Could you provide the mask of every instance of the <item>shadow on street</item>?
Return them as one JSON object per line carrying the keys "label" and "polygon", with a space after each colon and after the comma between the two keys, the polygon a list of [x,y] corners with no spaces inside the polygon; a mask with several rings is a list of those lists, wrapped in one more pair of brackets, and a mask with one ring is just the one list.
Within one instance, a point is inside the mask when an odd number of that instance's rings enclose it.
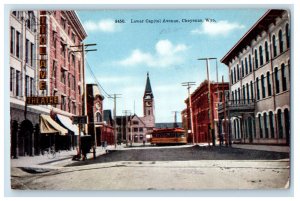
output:
{"label": "shadow on street", "polygon": [[240,148],[222,147],[217,146],[215,147],[202,147],[197,145],[192,147],[173,148],[153,149],[143,149],[121,150],[113,150],[109,151],[109,153],[99,156],[95,159],[91,159],[84,161],[78,161],[66,166],[74,166],[87,165],[99,163],[115,162],[120,161],[178,161],[201,160],[270,160],[289,159],[289,153],[285,153],[266,151],[255,150],[239,149]]}

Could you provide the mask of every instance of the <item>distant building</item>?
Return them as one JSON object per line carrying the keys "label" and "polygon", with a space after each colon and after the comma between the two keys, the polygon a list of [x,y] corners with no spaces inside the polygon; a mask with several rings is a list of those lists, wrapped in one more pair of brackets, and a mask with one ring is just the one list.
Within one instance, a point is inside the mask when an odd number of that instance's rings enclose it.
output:
{"label": "distant building", "polygon": [[238,143],[280,144],[290,144],[290,49],[291,45],[290,40],[290,15],[288,11],[284,10],[269,10],[261,17],[231,49],[220,61],[229,67],[230,88],[230,97],[226,102],[226,114],[223,107],[219,108],[220,118],[224,120],[224,113],[230,120],[230,124],[228,128],[229,136],[233,142]]}
{"label": "distant building", "polygon": [[155,108],[154,103],[154,97],[151,86],[149,75],[149,73],[147,73],[146,85],[144,94],[143,99],[143,110],[144,116],[140,117],[135,114],[131,115],[129,114],[125,116],[118,116],[116,119],[118,136],[118,140],[125,141],[129,142],[127,141],[140,142],[147,141],[147,134],[151,133],[153,130],[155,126],[155,116],[154,112]]}

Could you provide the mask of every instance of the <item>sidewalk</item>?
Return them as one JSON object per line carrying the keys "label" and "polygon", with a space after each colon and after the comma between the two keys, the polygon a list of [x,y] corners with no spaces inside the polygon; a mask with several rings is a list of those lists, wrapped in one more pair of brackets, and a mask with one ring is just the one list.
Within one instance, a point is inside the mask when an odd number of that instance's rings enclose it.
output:
{"label": "sidewalk", "polygon": [[268,145],[261,145],[245,144],[232,144],[233,149],[234,148],[249,149],[253,150],[270,151],[277,152],[290,153],[290,147],[288,146],[284,146]]}
{"label": "sidewalk", "polygon": [[[36,156],[19,156],[18,159],[11,159],[11,168],[16,167],[39,167],[58,168],[71,163],[73,162],[72,157],[77,154],[76,148],[75,150],[67,151],[61,151],[55,158],[51,159],[47,158],[47,154]],[[101,147],[97,147],[96,150],[96,157],[102,155],[106,153],[106,150],[115,150],[115,146],[113,145],[109,145],[105,149]],[[93,153],[88,153],[87,156],[87,160],[93,160]],[[117,145],[117,150],[122,148],[124,147],[118,146]]]}

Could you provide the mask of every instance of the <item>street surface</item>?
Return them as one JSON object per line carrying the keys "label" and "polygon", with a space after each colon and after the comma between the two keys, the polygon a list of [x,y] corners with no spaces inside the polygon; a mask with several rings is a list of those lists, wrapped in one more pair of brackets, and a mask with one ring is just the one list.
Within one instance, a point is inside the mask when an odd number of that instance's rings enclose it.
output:
{"label": "street surface", "polygon": [[151,146],[126,148],[122,147],[115,150],[111,150],[107,153],[99,151],[96,159],[91,159],[84,161],[73,161],[69,158],[60,162],[46,163],[35,165],[29,167],[18,165],[12,165],[11,180],[13,189],[60,190],[188,190],[211,189],[258,189],[289,188],[290,172],[289,153],[222,147],[195,146],[187,145],[185,146],[177,146],[157,147]]}

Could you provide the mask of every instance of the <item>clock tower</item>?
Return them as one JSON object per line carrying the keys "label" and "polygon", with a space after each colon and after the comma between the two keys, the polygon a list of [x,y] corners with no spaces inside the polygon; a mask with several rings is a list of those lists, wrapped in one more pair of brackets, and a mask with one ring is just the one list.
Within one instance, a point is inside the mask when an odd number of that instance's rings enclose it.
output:
{"label": "clock tower", "polygon": [[154,122],[154,98],[151,86],[149,77],[149,73],[147,73],[147,77],[145,90],[143,98],[143,105],[144,113],[144,117],[150,117],[148,118],[152,119],[152,117]]}

